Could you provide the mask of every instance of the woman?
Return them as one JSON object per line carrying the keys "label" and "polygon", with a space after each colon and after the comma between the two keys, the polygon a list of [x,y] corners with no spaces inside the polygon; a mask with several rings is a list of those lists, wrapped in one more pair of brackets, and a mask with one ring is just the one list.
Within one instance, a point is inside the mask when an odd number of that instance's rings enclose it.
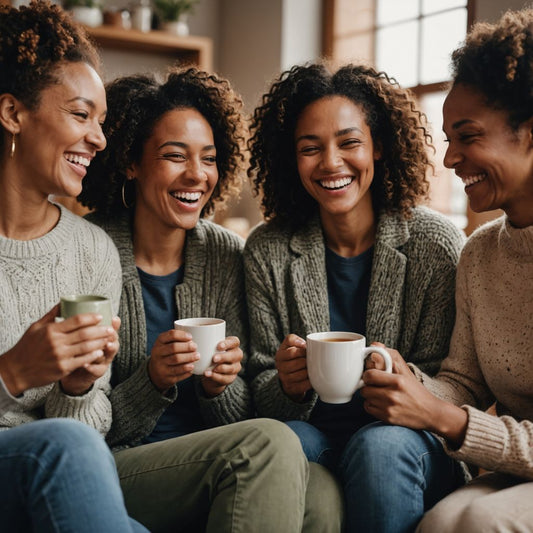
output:
{"label": "woman", "polygon": [[[103,231],[48,200],[49,195],[77,196],[90,161],[106,145],[101,126],[106,110],[104,86],[96,70],[99,58],[83,31],[57,7],[45,2],[36,2],[19,10],[0,5],[0,306],[1,312],[0,363],[0,462],[0,499],[2,503],[2,525],[11,531],[33,530],[52,531],[146,531],[127,517],[112,457],[98,433],[106,434],[111,424],[111,406],[107,396],[110,364],[118,348],[116,319],[113,328],[98,325],[102,317],[96,314],[83,314],[55,323],[61,294],[101,294],[111,298],[116,313],[120,291],[119,257],[112,242]],[[72,420],[45,420],[60,417],[76,418],[93,429]]]}
{"label": "woman", "polygon": [[[252,126],[250,176],[254,176],[255,191],[263,194],[262,206],[268,222],[255,230],[245,245],[246,284],[251,327],[251,352],[249,368],[258,414],[284,420],[298,433],[308,459],[327,465],[340,475],[347,502],[347,530],[356,530],[355,502],[365,500],[365,493],[352,491],[354,442],[359,430],[374,419],[365,414],[361,397],[356,393],[350,403],[338,405],[326,404],[318,399],[310,384],[307,371],[305,335],[319,331],[354,331],[365,335],[369,342],[382,341],[397,348],[432,375],[446,353],[454,315],[452,290],[462,235],[447,219],[419,205],[426,195],[429,135],[411,97],[384,74],[362,66],[347,65],[332,73],[323,63],[295,67],[278,78],[255,111]],[[450,461],[435,438],[430,442],[447,467]],[[388,501],[393,513],[401,513],[400,501]],[[444,495],[453,488],[453,484],[440,487]],[[418,443],[404,443],[416,453]]]}
{"label": "woman", "polygon": [[[202,530],[297,531],[302,525],[307,466],[296,439],[281,426],[267,421],[249,421],[227,426],[253,416],[250,391],[241,374],[247,331],[240,238],[203,218],[237,189],[244,129],[240,113],[241,101],[225,80],[193,68],[171,70],[163,83],[142,75],[121,78],[107,86],[109,112],[104,126],[109,148],[97,157],[87,177],[80,199],[96,212],[90,218],[107,230],[119,249],[123,273],[121,304],[121,352],[114,365],[114,387],[110,397],[115,415],[107,441],[116,448],[129,447],[114,454],[130,514],[155,531],[186,529]],[[214,368],[197,377],[192,375],[193,363],[199,357],[189,334],[172,328],[176,318],[205,316],[225,319],[228,337],[219,344]],[[296,483],[280,487],[280,479],[288,471]],[[228,427],[199,431],[223,425]]]}
{"label": "woman", "polygon": [[[533,87],[533,9],[506,13],[496,25],[477,24],[468,35],[464,45],[453,53],[453,85],[443,107],[444,127],[449,143],[444,162],[463,181],[472,209],[479,212],[501,208],[504,216],[478,229],[467,242],[458,266],[456,295],[457,313],[449,354],[436,377],[431,378],[415,367],[410,370],[396,351],[391,352],[396,360],[396,374],[387,376],[377,370],[366,372],[364,394],[366,411],[389,423],[432,432],[442,438],[449,456],[494,473],[480,476],[436,505],[421,522],[420,531],[476,531],[530,530],[532,526],[531,500],[533,493],[533,460],[532,456],[533,414],[530,355],[533,342],[531,315],[533,308]],[[497,417],[485,412],[495,401]],[[366,483],[362,472],[361,487]]]}

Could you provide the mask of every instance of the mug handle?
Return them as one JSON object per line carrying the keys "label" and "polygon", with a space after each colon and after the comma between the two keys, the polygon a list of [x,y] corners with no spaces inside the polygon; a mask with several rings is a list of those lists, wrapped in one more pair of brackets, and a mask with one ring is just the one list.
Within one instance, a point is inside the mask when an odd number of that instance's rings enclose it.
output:
{"label": "mug handle", "polygon": [[[388,373],[392,373],[392,360],[390,355],[386,349],[379,347],[372,346],[364,348],[363,353],[363,360],[365,360],[368,355],[375,352],[380,354],[384,360],[385,364],[385,369],[384,371]],[[364,386],[364,382],[361,378],[357,386],[357,390]]]}

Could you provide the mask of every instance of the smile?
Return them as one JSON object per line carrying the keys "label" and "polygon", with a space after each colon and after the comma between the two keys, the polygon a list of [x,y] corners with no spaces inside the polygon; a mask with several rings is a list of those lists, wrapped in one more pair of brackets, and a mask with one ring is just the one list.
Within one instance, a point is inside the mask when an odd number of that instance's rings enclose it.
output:
{"label": "smile", "polygon": [[170,192],[171,196],[180,201],[187,203],[195,203],[201,198],[202,194],[201,192],[183,192],[177,191],[171,193]]}
{"label": "smile", "polygon": [[319,183],[321,187],[330,190],[337,190],[346,187],[352,183],[354,178],[352,177],[344,177],[339,179],[331,180],[320,180]]}
{"label": "smile", "polygon": [[484,179],[488,176],[484,173],[475,175],[470,176],[466,176],[462,177],[461,178],[466,188],[467,187],[484,180]]}
{"label": "smile", "polygon": [[72,154],[65,154],[65,159],[71,163],[81,165],[85,167],[89,166],[91,161],[89,158],[81,156],[82,155]]}

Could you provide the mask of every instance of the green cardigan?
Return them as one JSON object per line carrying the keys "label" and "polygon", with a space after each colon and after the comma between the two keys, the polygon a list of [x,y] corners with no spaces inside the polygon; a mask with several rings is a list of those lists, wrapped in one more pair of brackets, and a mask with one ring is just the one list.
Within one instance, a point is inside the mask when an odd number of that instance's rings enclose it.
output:
{"label": "green cardigan", "polygon": [[[373,258],[366,327],[367,344],[378,341],[398,350],[407,361],[413,362],[430,375],[435,374],[447,353],[455,315],[454,294],[456,264],[465,236],[445,217],[424,207],[414,208],[412,218],[405,220],[399,216],[381,215],[378,222]],[[284,394],[275,367],[275,354],[283,338],[291,332],[305,338],[308,333],[329,330],[330,324],[325,257],[325,243],[320,221],[317,215],[310,223],[295,232],[274,222],[258,226],[249,237],[244,252],[246,283],[251,335],[251,351],[248,369],[258,415],[285,420],[308,420],[318,397],[314,391],[309,401],[297,404]]]}
{"label": "green cardigan", "polygon": [[[113,410],[113,422],[107,437],[108,443],[114,447],[132,446],[151,433],[163,411],[176,399],[179,393],[179,383],[162,395],[154,386],[148,376],[146,349],[147,339],[146,324],[141,285],[134,258],[129,218],[102,220],[90,214],[89,219],[99,225],[111,236],[119,252],[123,276],[123,282],[119,314],[122,321],[120,332],[120,350],[114,361],[112,381],[113,387],[110,397]],[[187,232],[185,255],[185,269],[183,282],[176,287],[177,318],[208,316],[223,318],[226,322],[226,334],[239,337],[244,356],[242,364],[245,369],[248,339],[248,327],[244,289],[242,256],[243,240],[220,226],[201,219],[195,228]],[[195,376],[195,387],[205,428],[236,422],[253,416],[251,391],[242,374],[216,398],[207,398],[203,393],[199,377]]]}

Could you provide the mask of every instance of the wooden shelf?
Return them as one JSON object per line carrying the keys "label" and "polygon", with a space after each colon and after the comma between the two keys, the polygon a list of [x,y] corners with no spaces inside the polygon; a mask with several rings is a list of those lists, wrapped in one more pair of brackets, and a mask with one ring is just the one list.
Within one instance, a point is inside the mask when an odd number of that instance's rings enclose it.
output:
{"label": "wooden shelf", "polygon": [[127,30],[111,26],[99,26],[101,27],[85,28],[99,46],[103,48],[111,48],[129,51],[137,51],[166,54],[178,58],[181,62],[192,63],[205,70],[212,70],[212,41],[209,37],[191,36],[181,37],[163,31],[155,30],[145,33],[135,30]]}

